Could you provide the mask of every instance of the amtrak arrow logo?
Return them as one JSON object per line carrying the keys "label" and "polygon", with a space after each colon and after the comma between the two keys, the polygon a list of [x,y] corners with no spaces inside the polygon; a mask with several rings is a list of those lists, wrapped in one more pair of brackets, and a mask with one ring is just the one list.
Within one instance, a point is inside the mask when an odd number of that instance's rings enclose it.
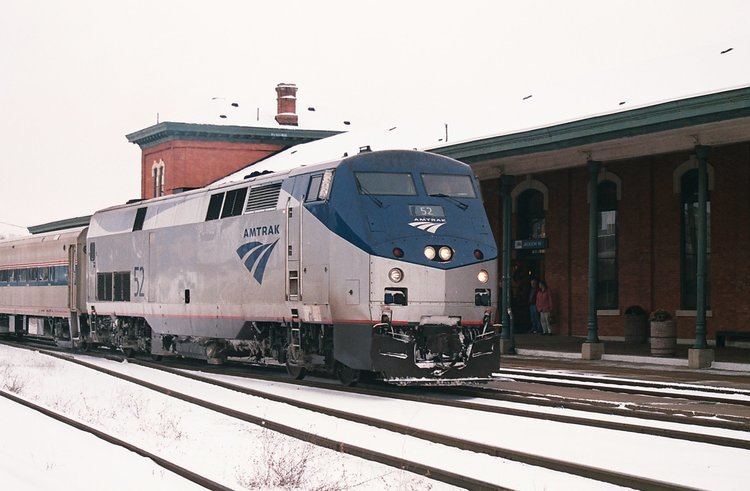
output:
{"label": "amtrak arrow logo", "polygon": [[[265,269],[272,252],[279,239],[269,244],[264,244],[260,242],[251,242],[241,245],[236,251],[241,260],[247,255],[244,261],[245,266],[259,284],[262,284]],[[255,268],[254,273],[252,268]]]}
{"label": "amtrak arrow logo", "polygon": [[430,222],[418,221],[414,221],[409,223],[410,226],[414,227],[427,232],[434,234],[439,228],[445,224],[445,222]]}

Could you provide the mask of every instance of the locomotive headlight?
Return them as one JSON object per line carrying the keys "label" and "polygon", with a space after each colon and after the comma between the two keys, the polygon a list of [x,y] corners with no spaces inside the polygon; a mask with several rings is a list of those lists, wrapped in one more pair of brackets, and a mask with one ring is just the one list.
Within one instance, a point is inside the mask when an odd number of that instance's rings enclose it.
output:
{"label": "locomotive headlight", "polygon": [[487,283],[489,279],[489,275],[487,271],[483,269],[478,272],[477,277],[478,281],[482,283]]}
{"label": "locomotive headlight", "polygon": [[445,246],[440,247],[440,248],[438,252],[439,256],[442,261],[448,261],[452,258],[453,254],[453,250],[449,247]]}
{"label": "locomotive headlight", "polygon": [[389,271],[388,276],[391,281],[395,283],[396,283],[400,282],[403,278],[403,271],[398,268],[394,268]]}
{"label": "locomotive headlight", "polygon": [[436,249],[432,246],[426,246],[424,249],[424,253],[425,257],[429,260],[433,260],[436,257],[437,253]]}

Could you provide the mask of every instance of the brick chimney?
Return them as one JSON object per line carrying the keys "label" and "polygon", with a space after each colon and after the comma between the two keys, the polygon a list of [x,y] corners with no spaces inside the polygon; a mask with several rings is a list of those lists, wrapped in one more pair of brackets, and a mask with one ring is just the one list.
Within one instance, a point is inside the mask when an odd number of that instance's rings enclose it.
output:
{"label": "brick chimney", "polygon": [[289,125],[298,126],[298,116],[296,113],[296,97],[297,87],[295,84],[281,83],[276,86],[277,98],[277,114],[274,119],[281,125]]}

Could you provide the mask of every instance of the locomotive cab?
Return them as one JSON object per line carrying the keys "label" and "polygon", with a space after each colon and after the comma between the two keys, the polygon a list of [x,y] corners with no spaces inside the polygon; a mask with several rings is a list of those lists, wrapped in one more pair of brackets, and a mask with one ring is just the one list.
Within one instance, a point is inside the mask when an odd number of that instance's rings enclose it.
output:
{"label": "locomotive cab", "polygon": [[[441,156],[414,151],[387,151],[362,154],[346,159],[338,166],[326,211],[317,215],[345,244],[332,243],[330,252],[332,269],[332,309],[335,359],[347,369],[376,372],[386,381],[397,384],[454,382],[484,379],[499,365],[499,349],[494,326],[497,249],[488,223],[477,182],[467,165]],[[367,295],[355,294],[351,285],[367,286]]]}

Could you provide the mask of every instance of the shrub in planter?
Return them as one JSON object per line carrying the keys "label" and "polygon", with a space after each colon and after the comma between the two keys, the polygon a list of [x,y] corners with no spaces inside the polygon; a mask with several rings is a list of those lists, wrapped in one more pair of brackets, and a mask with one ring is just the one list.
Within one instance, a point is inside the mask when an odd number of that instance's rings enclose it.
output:
{"label": "shrub in planter", "polygon": [[651,353],[655,356],[669,356],[674,355],[676,348],[676,326],[674,321],[670,312],[663,310],[657,310],[652,312],[650,317],[651,347]]}

